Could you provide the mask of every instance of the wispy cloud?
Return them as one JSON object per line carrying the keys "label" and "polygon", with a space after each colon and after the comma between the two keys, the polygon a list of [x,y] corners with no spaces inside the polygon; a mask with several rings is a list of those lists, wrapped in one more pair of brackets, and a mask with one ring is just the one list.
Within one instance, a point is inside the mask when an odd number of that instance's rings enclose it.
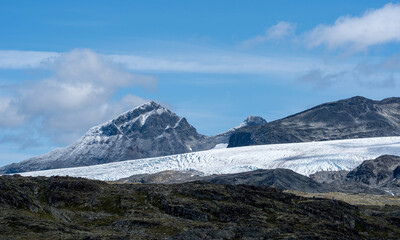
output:
{"label": "wispy cloud", "polygon": [[248,39],[242,42],[242,46],[245,47],[249,47],[272,40],[273,41],[279,41],[289,36],[294,35],[295,29],[296,28],[294,24],[284,21],[282,21],[266,30],[264,34]]}
{"label": "wispy cloud", "polygon": [[338,83],[338,82],[342,81],[345,76],[347,72],[345,71],[333,73],[325,73],[320,69],[312,69],[312,70],[305,74],[300,77],[300,82],[303,82],[312,85],[316,88],[326,88]]}
{"label": "wispy cloud", "polygon": [[[258,56],[228,52],[214,52],[210,53],[188,52],[187,54],[173,55],[174,54],[159,56],[146,56],[119,54],[113,54],[109,55],[103,54],[97,54],[103,59],[120,67],[122,66],[131,71],[164,72],[189,73],[210,73],[233,74],[258,74],[297,73],[303,71],[311,66],[318,64],[319,60],[310,57],[270,56]],[[58,64],[59,58],[63,53],[44,52],[6,51],[0,50],[0,69],[26,69],[47,68]],[[145,78],[143,84],[150,83]]]}
{"label": "wispy cloud", "polygon": [[36,68],[40,66],[41,64],[54,61],[58,56],[59,58],[60,53],[54,52],[27,51],[4,50],[0,50],[0,68],[5,69],[25,69]]}
{"label": "wispy cloud", "polygon": [[343,16],[338,18],[333,25],[319,25],[305,35],[306,45],[311,48],[324,45],[331,49],[336,49],[340,48],[352,52],[364,51],[365,50],[372,46],[392,42],[400,42],[400,5],[390,3],[379,9],[371,10],[367,11],[360,17]]}
{"label": "wispy cloud", "polygon": [[204,73],[246,74],[273,74],[285,72],[286,73],[292,73],[302,71],[306,67],[313,64],[318,64],[315,60],[310,58],[296,57],[265,57],[231,53],[209,54],[196,54],[196,53],[183,56],[155,57],[145,57],[129,55],[109,55],[114,61],[125,65],[132,70],[137,70],[171,72]]}
{"label": "wispy cloud", "polygon": [[341,69],[329,68],[330,69],[317,68],[313,68],[304,74],[298,79],[300,83],[308,84],[316,88],[341,87],[352,85],[359,89],[389,90],[387,89],[394,90],[399,86],[400,80],[400,58],[396,55],[374,62],[364,62],[353,64]]}

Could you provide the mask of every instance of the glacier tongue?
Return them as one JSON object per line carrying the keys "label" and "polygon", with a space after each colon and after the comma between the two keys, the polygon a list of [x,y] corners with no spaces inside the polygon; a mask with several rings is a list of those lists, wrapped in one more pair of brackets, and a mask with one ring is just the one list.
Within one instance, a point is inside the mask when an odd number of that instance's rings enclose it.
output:
{"label": "glacier tongue", "polygon": [[218,149],[174,155],[162,157],[139,159],[82,167],[68,168],[20,173],[24,176],[49,176],[58,175],[63,176],[67,175],[71,176],[102,180],[115,180],[136,174],[155,173],[167,170],[194,170],[202,172],[207,175],[234,173],[254,170],[259,169],[286,168],[307,176],[318,171],[350,170],[361,164],[364,160],[373,159],[381,155],[387,154],[400,155],[400,137],[382,137],[378,138],[370,138],[314,142],[264,145],[222,149]]}

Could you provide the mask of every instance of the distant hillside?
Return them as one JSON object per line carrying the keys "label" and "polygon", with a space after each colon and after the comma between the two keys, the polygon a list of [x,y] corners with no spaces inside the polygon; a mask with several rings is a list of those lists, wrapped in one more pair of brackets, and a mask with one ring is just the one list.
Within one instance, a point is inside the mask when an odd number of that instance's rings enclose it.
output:
{"label": "distant hillside", "polygon": [[303,192],[328,192],[334,190],[305,176],[288,169],[281,169],[262,169],[248,172],[244,172],[232,174],[225,174],[206,176],[201,176],[201,172],[189,171],[165,171],[153,174],[141,174],[132,176],[118,180],[118,182],[129,183],[136,183],[153,184],[155,183],[170,184],[198,181],[204,181],[214,183],[232,185],[241,185],[241,184],[257,186],[267,186],[274,187],[281,190],[295,190]]}
{"label": "distant hillside", "polygon": [[361,97],[354,97],[348,99],[322,104],[310,109],[288,117],[258,126],[247,126],[237,130],[230,137],[228,147],[268,144],[330,140],[358,138],[389,136],[400,136],[400,98],[388,98],[381,101],[376,101]]}

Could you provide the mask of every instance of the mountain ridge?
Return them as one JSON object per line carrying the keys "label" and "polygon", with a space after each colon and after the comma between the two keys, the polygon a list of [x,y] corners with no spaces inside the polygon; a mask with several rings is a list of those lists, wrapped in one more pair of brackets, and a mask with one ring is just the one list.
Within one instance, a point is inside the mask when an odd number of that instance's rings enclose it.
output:
{"label": "mountain ridge", "polygon": [[276,120],[259,126],[247,126],[236,130],[230,137],[228,147],[232,147],[267,144],[315,141],[371,137],[400,136],[400,98],[388,98],[378,101],[373,100],[363,97],[357,96],[351,98],[325,103],[281,119]]}

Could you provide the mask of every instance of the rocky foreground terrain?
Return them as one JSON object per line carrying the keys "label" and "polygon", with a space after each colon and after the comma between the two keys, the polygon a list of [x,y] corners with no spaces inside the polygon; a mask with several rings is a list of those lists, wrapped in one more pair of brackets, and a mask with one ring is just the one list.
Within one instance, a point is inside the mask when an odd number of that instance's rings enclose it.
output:
{"label": "rocky foreground terrain", "polygon": [[153,184],[110,184],[105,182],[69,177],[24,177],[16,176],[0,176],[0,239],[257,239],[264,238],[287,239],[397,239],[400,234],[400,206],[354,206],[341,201],[319,198],[307,198],[283,192],[274,188],[244,185],[228,185],[199,182],[169,185]]}

